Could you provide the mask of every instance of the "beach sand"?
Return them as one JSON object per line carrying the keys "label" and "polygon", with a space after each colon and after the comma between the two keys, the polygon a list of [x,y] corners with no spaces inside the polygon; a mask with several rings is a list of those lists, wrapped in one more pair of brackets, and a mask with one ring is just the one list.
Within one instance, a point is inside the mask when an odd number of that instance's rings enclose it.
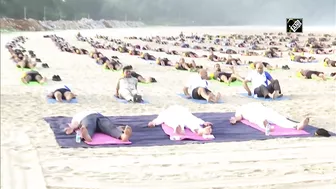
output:
{"label": "beach sand", "polygon": [[[263,141],[233,142],[206,144],[194,144],[177,146],[101,148],[93,149],[60,149],[50,128],[42,118],[48,116],[70,116],[84,109],[92,109],[100,111],[106,115],[120,115],[153,114],[173,104],[179,104],[187,107],[193,112],[234,111],[237,106],[254,101],[237,95],[243,88],[227,87],[215,82],[211,83],[211,88],[224,94],[224,104],[210,105],[202,105],[189,102],[176,96],[176,92],[181,92],[184,81],[193,73],[176,71],[172,68],[151,65],[135,57],[104,50],[100,50],[108,56],[117,55],[124,64],[131,64],[142,76],[154,76],[159,83],[151,85],[140,85],[140,90],[151,103],[144,105],[131,105],[118,103],[111,97],[114,93],[116,80],[121,74],[104,71],[86,56],[60,52],[50,40],[42,37],[47,34],[57,34],[76,46],[92,50],[87,43],[75,41],[76,31],[59,31],[55,32],[29,32],[6,34],[1,34],[1,189],[87,189],[121,189],[125,188],[146,189],[163,188],[176,189],[205,189],[212,188],[239,189],[243,188],[256,189],[301,189],[330,189],[336,187],[336,138],[305,138],[275,139]],[[309,113],[312,125],[336,132],[335,81],[324,82],[299,79],[295,78],[295,71],[299,68],[311,68],[327,72],[336,72],[336,68],[326,68],[319,64],[307,64],[293,65],[288,62],[288,58],[268,59],[261,57],[242,57],[243,60],[264,60],[273,64],[288,65],[292,70],[272,72],[273,77],[279,79],[283,91],[292,100],[268,102],[264,104],[273,108],[284,115],[296,120],[300,120]],[[50,69],[41,69],[41,73],[49,78],[56,73],[79,95],[80,104],[47,104],[42,96],[46,94],[46,87],[28,87],[21,84],[19,80],[20,73],[9,59],[9,54],[4,47],[5,42],[17,35],[23,35],[29,38],[24,47],[34,50],[38,57],[50,65]],[[204,27],[172,28],[157,27],[150,28],[95,30],[80,31],[84,37],[99,34],[123,38],[125,36],[176,35],[183,31],[187,34],[192,32],[200,34],[205,33],[219,34],[232,33],[261,33],[269,31],[285,32],[276,28],[260,28],[218,27],[208,28]],[[168,56],[163,53],[150,53],[156,56],[167,57],[173,60],[178,60],[180,56]],[[213,63],[203,59],[196,59],[196,63],[211,67]],[[238,72],[243,75],[247,74],[249,68],[239,67]],[[321,55],[316,56],[320,61],[325,57]],[[132,43],[144,44],[138,41],[132,41]],[[55,84],[51,82],[47,87]]]}

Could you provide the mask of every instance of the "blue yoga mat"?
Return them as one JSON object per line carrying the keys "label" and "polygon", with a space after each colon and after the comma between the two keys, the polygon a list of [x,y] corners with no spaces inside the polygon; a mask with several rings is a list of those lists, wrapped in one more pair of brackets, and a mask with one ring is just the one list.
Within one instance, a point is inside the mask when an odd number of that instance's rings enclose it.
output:
{"label": "blue yoga mat", "polygon": [[[51,104],[58,103],[60,102],[55,101],[57,100],[52,98],[47,98],[47,102]],[[78,103],[78,100],[75,98],[70,101],[63,100],[62,103]]]}
{"label": "blue yoga mat", "polygon": [[[275,136],[267,136],[262,132],[238,122],[235,126],[230,125],[229,121],[230,117],[234,116],[234,112],[227,112],[225,113],[195,113],[194,115],[206,121],[209,121],[213,123],[213,134],[216,138],[211,141],[171,141],[159,126],[154,128],[148,128],[147,126],[148,122],[153,120],[158,115],[129,116],[113,116],[109,117],[114,124],[119,126],[124,125],[128,125],[132,127],[133,133],[130,140],[133,144],[122,147],[143,146],[158,146],[196,143],[217,142],[231,142],[240,141],[261,140],[277,138],[304,137],[312,137],[317,128],[312,126],[307,126],[304,130],[311,134],[307,135]],[[95,147],[116,147],[119,145],[112,145],[90,146],[83,143],[76,143],[75,138],[75,134],[70,135],[66,135],[63,130],[71,121],[71,117],[57,116],[59,117],[47,117],[43,119],[48,123],[54,134],[57,142],[62,148]],[[334,136],[336,134],[329,133]]]}
{"label": "blue yoga mat", "polygon": [[[185,95],[180,93],[181,94],[177,94],[178,96],[185,99],[195,103],[202,104],[212,104],[210,101],[210,103],[205,100],[192,99],[191,97],[191,99],[187,98],[186,97]],[[217,104],[225,103],[223,101],[219,101]]]}
{"label": "blue yoga mat", "polygon": [[284,95],[284,96],[281,97],[276,99],[266,98],[260,98],[252,96],[250,96],[246,93],[238,93],[239,95],[245,97],[258,100],[265,101],[277,101],[290,100],[290,99],[289,97]]}
{"label": "blue yoga mat", "polygon": [[[121,103],[128,104],[126,103],[131,103],[127,101],[127,100],[119,98],[115,96],[112,96],[116,99],[115,100]],[[144,101],[140,103],[136,103],[139,104],[149,104],[149,102],[145,100],[142,100]]]}

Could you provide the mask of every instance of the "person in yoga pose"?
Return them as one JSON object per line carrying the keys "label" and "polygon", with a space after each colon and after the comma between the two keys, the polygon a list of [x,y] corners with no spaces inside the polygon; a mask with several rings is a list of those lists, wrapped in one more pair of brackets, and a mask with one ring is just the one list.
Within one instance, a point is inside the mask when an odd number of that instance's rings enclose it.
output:
{"label": "person in yoga pose", "polygon": [[229,55],[227,60],[226,60],[225,64],[230,65],[234,65],[235,66],[243,64],[242,63],[242,61],[238,58],[233,58],[231,57],[233,56]]}
{"label": "person in yoga pose", "polygon": [[215,55],[213,51],[210,51],[210,55],[208,57],[209,60],[215,62],[226,61],[226,58],[224,57],[222,58],[216,55]]}
{"label": "person in yoga pose", "polygon": [[201,136],[204,135],[210,135],[212,132],[212,123],[208,122],[206,122],[203,120],[195,116],[186,108],[182,106],[176,105],[174,105],[169,107],[161,112],[159,114],[155,119],[148,123],[148,127],[152,128],[153,127],[163,124],[165,124],[170,127],[174,128],[174,133],[181,135],[184,135],[185,128],[189,128],[192,132],[197,134]]}
{"label": "person in yoga pose", "polygon": [[140,57],[141,59],[148,60],[156,60],[155,56],[152,55],[148,53],[145,53],[141,52]]}
{"label": "person in yoga pose", "polygon": [[249,96],[253,95],[247,84],[249,82],[253,83],[252,84],[254,96],[255,95],[258,97],[270,98],[275,99],[279,97],[282,97],[283,95],[281,92],[281,90],[279,82],[277,79],[273,79],[269,73],[265,71],[264,72],[264,67],[262,63],[258,63],[256,66],[256,70],[253,70],[245,79],[243,83],[243,85]]}
{"label": "person in yoga pose", "polygon": [[34,69],[36,67],[36,63],[31,60],[28,56],[29,55],[24,55],[23,59],[17,63],[17,67],[23,69]]}
{"label": "person in yoga pose", "polygon": [[257,62],[249,61],[248,63],[250,68],[253,69],[255,69],[257,64],[260,63],[262,63],[265,68],[269,70],[274,70],[278,68],[278,65],[273,66],[270,64],[266,62]]}
{"label": "person in yoga pose", "polygon": [[137,82],[144,83],[154,83],[158,81],[153,77],[144,78],[143,76],[134,71],[132,66],[131,65],[127,66],[131,69],[131,76],[137,79],[139,81]]}
{"label": "person in yoga pose", "polygon": [[131,72],[132,74],[132,67],[130,66],[125,66],[123,69],[123,77],[119,79],[117,83],[116,92],[115,96],[119,98],[124,99],[130,102],[134,102],[139,103],[143,101],[142,98],[142,96],[138,94],[137,88],[138,80],[137,78],[132,77]]}
{"label": "person in yoga pose", "polygon": [[200,58],[199,57],[195,52],[189,51],[184,52],[182,53],[184,57],[196,58]]}
{"label": "person in yoga pose", "polygon": [[218,95],[214,95],[213,92],[208,89],[208,84],[207,79],[209,78],[206,70],[205,69],[201,69],[198,71],[198,75],[196,76],[191,77],[190,79],[183,89],[183,92],[186,97],[189,98],[200,100],[206,100],[209,102],[218,103],[221,97],[221,94],[219,93],[216,94]]}
{"label": "person in yoga pose", "polygon": [[165,66],[173,66],[172,60],[171,62],[168,58],[162,58],[162,60],[159,56],[156,60],[156,62],[158,65]]}
{"label": "person in yoga pose", "polygon": [[307,70],[301,69],[298,71],[299,76],[301,77],[301,76],[306,79],[316,79],[325,80],[323,81],[327,80],[325,75],[324,72],[315,71],[311,70]]}
{"label": "person in yoga pose", "polygon": [[42,84],[46,82],[46,78],[42,76],[39,72],[34,70],[29,70],[31,71],[24,72],[21,78],[21,81],[26,84],[30,83],[31,82],[37,82],[41,84]]}
{"label": "person in yoga pose", "polygon": [[103,65],[104,69],[112,70],[116,71],[121,69],[122,67],[123,66],[121,62],[118,61],[120,60],[116,60],[112,58],[111,60],[108,59]]}
{"label": "person in yoga pose", "polygon": [[50,91],[47,95],[48,98],[52,98],[59,102],[62,102],[63,100],[70,101],[75,98],[76,98],[77,95],[73,93],[70,89],[70,88],[65,85],[61,85],[61,86],[54,87],[54,88],[50,90]]}
{"label": "person in yoga pose", "polygon": [[323,62],[326,67],[336,67],[336,61],[334,60],[328,59],[330,58],[325,58]]}
{"label": "person in yoga pose", "polygon": [[176,62],[175,67],[178,70],[196,71],[199,69],[204,68],[201,66],[197,66],[194,60],[193,59],[191,63],[186,63],[184,58],[182,58],[178,61],[180,62]]}
{"label": "person in yoga pose", "polygon": [[76,114],[74,116],[71,121],[72,122],[68,125],[70,126],[64,129],[65,133],[69,135],[76,131],[79,131],[81,135],[82,140],[86,141],[87,142],[91,142],[92,140],[93,135],[98,132],[101,133],[108,135],[112,137],[120,140],[126,142],[128,141],[132,134],[132,128],[129,126],[117,126],[107,117],[106,117],[99,113],[94,111],[84,111]]}
{"label": "person in yoga pose", "polygon": [[165,51],[167,53],[165,54],[172,55],[180,55],[180,53],[178,51],[174,50],[169,50]]}
{"label": "person in yoga pose", "polygon": [[244,119],[245,120],[249,121],[251,123],[255,124],[261,128],[265,128],[270,124],[274,124],[280,127],[285,128],[289,128],[298,130],[302,130],[303,128],[309,124],[309,119],[308,117],[304,118],[301,122],[297,123],[289,120],[284,116],[281,115],[277,112],[270,108],[263,106],[261,103],[257,102],[252,102],[254,103],[249,103],[238,107],[235,113],[235,116],[230,118],[230,123],[233,125],[240,121]]}
{"label": "person in yoga pose", "polygon": [[229,84],[238,80],[242,82],[245,80],[240,76],[237,73],[234,67],[232,66],[230,66],[232,73],[225,72],[221,70],[220,64],[215,64],[214,69],[215,67],[215,72],[213,74],[213,78],[221,82],[227,83]]}
{"label": "person in yoga pose", "polygon": [[293,61],[301,63],[305,63],[314,61],[316,59],[313,57],[308,57],[295,55],[294,53],[290,52],[289,51],[290,60]]}
{"label": "person in yoga pose", "polygon": [[281,56],[277,54],[274,50],[270,49],[271,50],[267,50],[264,52],[264,56],[270,58],[276,58]]}
{"label": "person in yoga pose", "polygon": [[141,55],[141,52],[137,50],[133,47],[130,51],[129,49],[129,54],[132,55],[137,56]]}

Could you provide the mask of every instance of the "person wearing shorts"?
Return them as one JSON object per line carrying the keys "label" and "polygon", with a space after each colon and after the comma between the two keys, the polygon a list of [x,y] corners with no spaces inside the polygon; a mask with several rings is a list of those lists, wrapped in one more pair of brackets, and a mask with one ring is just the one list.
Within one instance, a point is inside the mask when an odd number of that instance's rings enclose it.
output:
{"label": "person wearing shorts", "polygon": [[217,93],[217,95],[214,95],[213,92],[208,89],[208,81],[207,83],[208,76],[207,71],[204,69],[200,69],[197,76],[193,76],[185,86],[183,89],[184,95],[188,98],[190,98],[200,100],[206,100],[209,102],[217,103],[220,99],[221,96],[220,93]]}
{"label": "person wearing shorts", "polygon": [[71,134],[78,129],[81,134],[81,139],[87,142],[91,142],[92,138],[95,133],[102,133],[123,141],[128,141],[132,134],[132,130],[130,126],[121,126],[119,127],[114,124],[113,123],[109,118],[97,112],[93,111],[85,111],[83,112],[77,113],[72,119],[71,123],[68,125],[70,126],[65,129],[66,134]]}
{"label": "person wearing shorts", "polygon": [[63,100],[70,101],[75,98],[76,98],[77,95],[72,92],[70,88],[65,85],[61,86],[55,87],[57,88],[52,90],[48,93],[47,97],[50,98],[54,99],[59,102],[62,102]]}
{"label": "person wearing shorts", "polygon": [[30,83],[31,82],[37,82],[41,84],[43,84],[46,80],[46,78],[44,77],[38,72],[34,70],[29,70],[31,71],[24,72],[24,73],[21,78],[21,81],[26,84]]}

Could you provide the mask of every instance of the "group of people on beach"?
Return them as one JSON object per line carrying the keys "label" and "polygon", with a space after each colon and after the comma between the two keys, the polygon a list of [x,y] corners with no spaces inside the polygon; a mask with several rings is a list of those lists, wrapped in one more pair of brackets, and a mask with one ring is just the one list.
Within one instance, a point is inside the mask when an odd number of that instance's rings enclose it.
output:
{"label": "group of people on beach", "polygon": [[[317,54],[327,54],[335,52],[327,44],[310,39],[301,47],[298,38],[291,36],[265,34],[261,36],[257,35],[253,36],[233,35],[228,36],[196,35],[186,36],[182,33],[177,37],[159,37],[145,38],[129,37],[124,39],[139,39],[143,41],[152,42],[162,45],[167,45],[172,42],[174,46],[179,46],[185,49],[189,48],[208,51],[210,55],[200,55],[192,50],[181,52],[174,50],[166,50],[162,48],[153,48],[148,45],[141,46],[136,44],[126,43],[119,39],[113,39],[107,36],[97,35],[96,39],[84,37],[78,32],[76,39],[88,43],[95,49],[91,52],[85,49],[75,47],[67,42],[61,37],[54,35],[43,36],[46,38],[50,38],[61,51],[77,54],[87,55],[94,60],[96,64],[100,65],[105,69],[113,71],[122,71],[122,75],[117,82],[115,96],[136,103],[144,102],[138,91],[137,86],[139,82],[148,83],[158,82],[155,78],[151,77],[146,78],[134,71],[132,65],[123,65],[117,56],[107,57],[97,49],[107,49],[135,56],[147,61],[152,61],[161,66],[172,66],[179,70],[184,70],[199,73],[192,76],[183,88],[184,97],[215,103],[219,102],[222,95],[209,89],[208,80],[217,80],[224,83],[241,82],[248,95],[263,98],[277,99],[283,96],[279,81],[273,78],[267,70],[273,70],[278,69],[278,65],[273,65],[267,62],[249,61],[242,62],[239,58],[233,58],[232,54],[239,54],[243,56],[264,56],[269,58],[282,57],[283,48],[275,47],[285,43],[289,50],[290,60],[302,63],[314,61],[314,57],[294,54],[307,52]],[[71,123],[65,131],[69,135],[79,129],[84,141],[91,141],[94,133],[101,132],[123,141],[128,141],[132,133],[131,127],[127,126],[118,127],[106,117],[97,112],[87,111],[78,113],[74,116]],[[174,129],[177,134],[183,134],[186,128],[199,135],[208,135],[212,133],[212,123],[200,119],[191,114],[186,108],[179,106],[172,106],[160,113],[158,117],[148,123],[148,128],[165,123]],[[250,103],[238,108],[235,116],[228,120],[232,124],[245,119],[263,128],[273,123],[285,128],[302,129],[308,124],[310,118],[305,118],[299,123],[291,122],[285,117],[259,103]],[[37,58],[33,51],[26,51],[23,45],[27,39],[21,36],[5,45],[18,69],[28,69],[21,78],[22,83],[37,82],[41,84],[46,83],[46,78],[34,69],[39,62],[45,68],[50,67]],[[65,84],[50,92],[47,96],[60,102],[64,100],[69,101],[77,96]],[[327,77],[323,72],[302,69],[297,72],[306,79],[318,78],[325,81]],[[196,64],[194,59],[188,64],[183,57],[200,58],[206,58],[210,61],[215,62],[214,67],[209,69]],[[169,55],[177,55],[182,56],[178,62],[174,62],[165,57],[156,57],[148,51],[163,52]],[[246,65],[253,69],[245,78],[236,72],[236,67],[240,65]],[[198,45],[192,46],[186,43],[186,39],[199,44],[213,43],[215,45],[223,45],[225,49]],[[329,58],[324,58],[324,66],[335,67],[336,61]],[[230,71],[223,71],[220,64],[229,65]],[[218,56],[215,52],[228,54],[227,58]],[[290,70],[288,65],[283,65],[282,70]],[[236,50],[230,46],[238,48],[248,48],[248,50]],[[331,77],[336,78],[336,74],[331,72]],[[98,40],[104,40],[109,43],[102,43]],[[264,53],[254,52],[262,49]],[[265,43],[270,47],[264,48]],[[311,48],[308,51],[305,47]],[[247,85],[251,81],[251,86]]]}

